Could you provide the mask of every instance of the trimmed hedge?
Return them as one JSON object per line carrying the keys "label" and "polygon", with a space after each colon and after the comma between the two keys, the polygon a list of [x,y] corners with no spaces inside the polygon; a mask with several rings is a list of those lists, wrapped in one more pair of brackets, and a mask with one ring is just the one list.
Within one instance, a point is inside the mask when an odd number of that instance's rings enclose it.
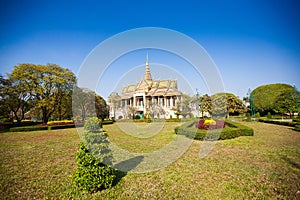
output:
{"label": "trimmed hedge", "polygon": [[[83,124],[67,124],[63,125],[59,125],[43,126],[30,126],[14,127],[9,129],[10,132],[25,132],[32,131],[45,130],[49,130],[64,129],[69,128],[82,127],[85,125]],[[101,123],[104,125],[111,124],[115,123],[111,120],[106,120]]]}
{"label": "trimmed hedge", "polygon": [[296,122],[292,121],[294,122],[280,121],[276,121],[265,119],[260,119],[257,121],[261,122],[274,124],[278,125],[282,125],[287,126],[294,127],[300,123],[298,122]]}
{"label": "trimmed hedge", "polygon": [[[51,126],[32,126],[18,127],[10,128],[10,132],[26,132],[30,131],[47,130],[51,130],[62,129],[71,128],[75,128],[75,124],[69,124],[65,125]],[[83,124],[77,124],[76,127],[84,126],[83,125]]]}
{"label": "trimmed hedge", "polygon": [[113,124],[115,122],[112,120],[103,120],[102,123],[102,125]]}
{"label": "trimmed hedge", "polygon": [[296,125],[294,129],[296,131],[300,131],[300,125]]}
{"label": "trimmed hedge", "polygon": [[222,129],[205,130],[201,129],[198,129],[193,125],[197,122],[192,122],[186,123],[179,127],[175,127],[175,133],[177,134],[184,135],[192,139],[201,140],[219,140],[232,139],[241,136],[251,136],[255,135],[253,129],[238,123],[233,122],[229,121],[226,121],[226,127]]}
{"label": "trimmed hedge", "polygon": [[300,118],[295,118],[291,121],[300,123]]}
{"label": "trimmed hedge", "polygon": [[48,130],[48,126],[21,126],[23,127],[18,127],[10,128],[10,132],[24,132],[31,131],[44,130]]}

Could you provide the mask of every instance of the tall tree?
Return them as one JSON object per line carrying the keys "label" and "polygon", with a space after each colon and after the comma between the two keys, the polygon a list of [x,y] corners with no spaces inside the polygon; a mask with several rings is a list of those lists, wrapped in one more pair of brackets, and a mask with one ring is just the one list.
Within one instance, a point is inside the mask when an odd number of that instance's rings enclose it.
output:
{"label": "tall tree", "polygon": [[179,111],[181,115],[185,118],[188,116],[191,116],[191,110],[192,112],[191,104],[192,98],[189,96],[185,94],[182,94],[181,99],[179,101],[178,105],[180,106]]}
{"label": "tall tree", "polygon": [[109,109],[108,105],[107,105],[105,100],[100,96],[98,94],[94,93],[95,99],[95,109],[97,117],[103,120],[107,117],[108,117],[109,113]]}
{"label": "tall tree", "polygon": [[72,105],[73,115],[74,117],[78,117],[80,116],[82,120],[84,120],[88,117],[86,116],[95,116],[96,111],[95,110],[95,97],[94,93],[90,90],[86,88],[84,88],[74,87],[72,98]]}
{"label": "tall tree", "polygon": [[287,113],[289,113],[289,115],[291,118],[296,111],[296,102],[297,101],[299,96],[299,92],[297,91],[291,90],[293,91],[290,90],[286,91],[277,96],[276,100],[273,107],[275,111],[280,113],[283,115]]}
{"label": "tall tree", "polygon": [[206,94],[202,96],[200,100],[200,110],[203,117],[204,115],[204,113],[207,112],[210,114],[212,113],[211,107],[213,106],[211,106],[212,102],[211,97],[207,94]]}
{"label": "tall tree", "polygon": [[254,106],[255,110],[260,112],[261,113],[265,114],[268,112],[276,112],[276,108],[275,104],[277,100],[278,96],[279,96],[284,93],[293,91],[294,89],[291,85],[285,84],[266,84],[268,85],[263,85],[258,87],[251,92],[251,94],[253,98]]}
{"label": "tall tree", "polygon": [[50,117],[56,110],[58,106],[61,102],[63,96],[67,94],[72,92],[73,87],[76,82],[76,77],[69,69],[60,67],[59,65],[53,64],[42,65],[26,64],[20,64],[15,66],[11,74],[9,74],[10,77],[18,81],[18,85],[23,86],[24,90],[29,93],[36,106],[42,110],[42,118],[44,123],[47,123]]}
{"label": "tall tree", "polygon": [[241,99],[237,98],[234,94],[228,93],[219,93],[212,95],[212,114],[221,115],[223,115],[229,118],[230,114],[242,114],[246,112],[247,111],[246,107],[243,103]]}
{"label": "tall tree", "polygon": [[17,78],[10,76],[6,79],[2,77],[1,76],[0,81],[1,102],[2,106],[1,107],[7,112],[12,112],[13,114],[13,118],[16,119],[17,123],[21,125],[21,122],[24,118],[25,113],[29,110],[31,105],[30,100],[30,95],[22,85]]}

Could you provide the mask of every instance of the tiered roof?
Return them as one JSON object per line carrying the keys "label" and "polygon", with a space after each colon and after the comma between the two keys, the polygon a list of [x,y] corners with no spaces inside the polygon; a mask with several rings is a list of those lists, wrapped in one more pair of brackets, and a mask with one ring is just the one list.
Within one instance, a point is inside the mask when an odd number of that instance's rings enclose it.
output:
{"label": "tiered roof", "polygon": [[178,89],[177,84],[177,80],[153,80],[152,77],[148,61],[148,56],[147,54],[145,72],[143,77],[139,83],[130,85],[127,86],[122,89],[121,98],[124,99],[131,98],[136,93],[146,93],[146,96],[168,96],[181,95],[181,93]]}

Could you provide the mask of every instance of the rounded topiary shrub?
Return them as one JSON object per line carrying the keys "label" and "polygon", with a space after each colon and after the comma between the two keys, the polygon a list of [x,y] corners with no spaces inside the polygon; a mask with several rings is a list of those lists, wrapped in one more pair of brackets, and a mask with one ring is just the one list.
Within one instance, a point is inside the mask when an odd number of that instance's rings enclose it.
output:
{"label": "rounded topiary shrub", "polygon": [[87,131],[95,133],[101,132],[102,130],[102,120],[101,120],[96,117],[91,117],[93,118],[89,118],[85,123],[84,126],[84,130]]}
{"label": "rounded topiary shrub", "polygon": [[112,156],[111,151],[109,148],[109,143],[106,132],[103,132],[102,127],[101,120],[95,117],[87,120],[84,127],[84,133],[82,134],[82,138],[83,142],[80,143],[80,147],[76,154],[76,159],[78,166],[75,170],[72,176],[73,181],[75,185],[85,191],[92,192],[96,192],[102,189],[110,188],[112,185],[116,177],[116,173],[115,169],[110,166],[112,163]]}
{"label": "rounded topiary shrub", "polygon": [[136,115],[135,114],[134,119],[141,119],[140,115]]}

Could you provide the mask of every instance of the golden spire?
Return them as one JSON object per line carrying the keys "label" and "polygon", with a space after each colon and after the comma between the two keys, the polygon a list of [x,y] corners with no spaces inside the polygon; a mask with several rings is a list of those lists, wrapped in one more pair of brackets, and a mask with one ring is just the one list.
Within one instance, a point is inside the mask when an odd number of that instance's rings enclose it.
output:
{"label": "golden spire", "polygon": [[148,54],[147,52],[146,59],[146,69],[148,67],[149,68],[148,58]]}
{"label": "golden spire", "polygon": [[142,80],[151,81],[152,81],[152,77],[150,71],[148,60],[148,54],[147,52],[146,59],[146,65],[145,72],[144,76]]}

